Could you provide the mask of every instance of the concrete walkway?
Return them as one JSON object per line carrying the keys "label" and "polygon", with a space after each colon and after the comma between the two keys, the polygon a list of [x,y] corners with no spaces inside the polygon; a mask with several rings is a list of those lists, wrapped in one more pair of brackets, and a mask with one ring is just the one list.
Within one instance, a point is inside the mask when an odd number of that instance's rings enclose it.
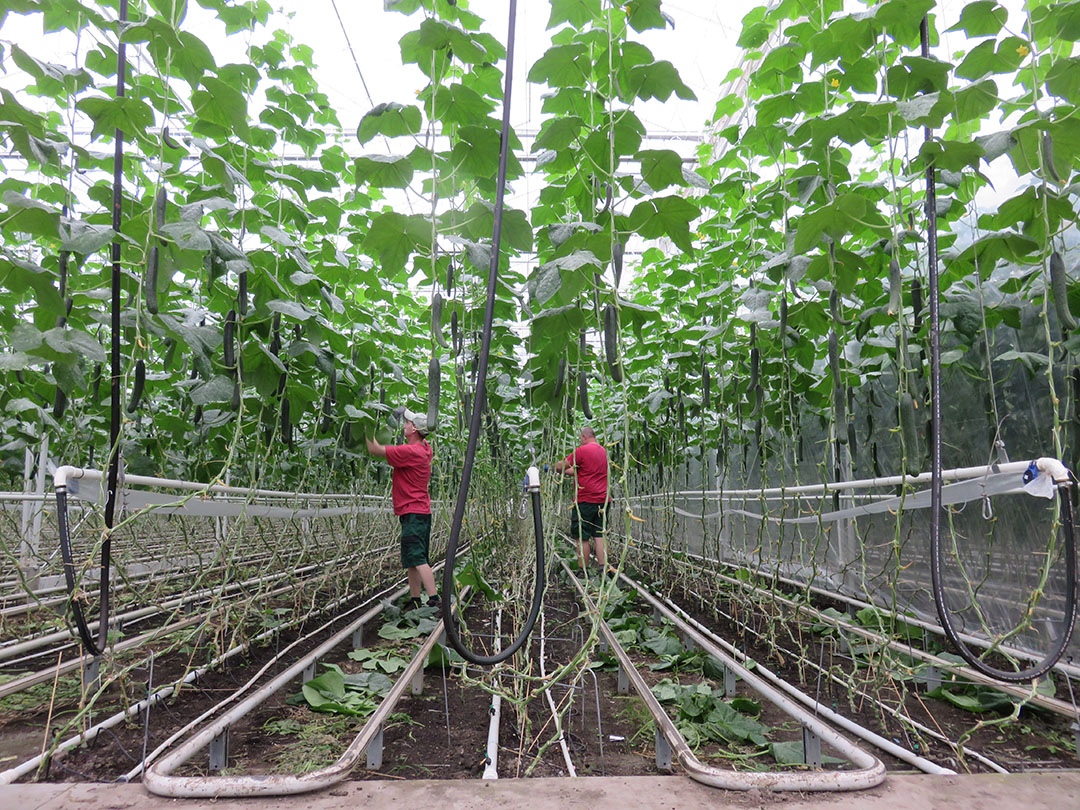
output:
{"label": "concrete walkway", "polygon": [[710,810],[758,808],[856,810],[1062,810],[1080,807],[1080,771],[1036,774],[935,776],[905,775],[889,776],[879,788],[854,793],[806,794],[717,791],[680,776],[558,778],[481,781],[428,780],[348,782],[327,791],[294,797],[203,800],[177,800],[152,796],[139,784],[36,784],[0,786],[1,810],[161,810],[165,808],[202,808],[218,810],[339,810],[371,807],[383,810],[439,809],[569,810],[573,808],[647,808],[651,810]]}

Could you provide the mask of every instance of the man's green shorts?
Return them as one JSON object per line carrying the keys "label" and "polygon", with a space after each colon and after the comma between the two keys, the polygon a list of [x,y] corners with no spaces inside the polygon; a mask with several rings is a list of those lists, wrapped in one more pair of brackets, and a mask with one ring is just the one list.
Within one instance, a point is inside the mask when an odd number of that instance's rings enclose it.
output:
{"label": "man's green shorts", "polygon": [[583,502],[577,502],[571,509],[571,519],[570,534],[571,538],[581,540],[589,540],[595,537],[603,537],[610,510],[610,502],[602,504]]}
{"label": "man's green shorts", "polygon": [[403,567],[409,568],[430,563],[428,558],[431,523],[431,514],[408,513],[399,516],[401,527],[401,561]]}

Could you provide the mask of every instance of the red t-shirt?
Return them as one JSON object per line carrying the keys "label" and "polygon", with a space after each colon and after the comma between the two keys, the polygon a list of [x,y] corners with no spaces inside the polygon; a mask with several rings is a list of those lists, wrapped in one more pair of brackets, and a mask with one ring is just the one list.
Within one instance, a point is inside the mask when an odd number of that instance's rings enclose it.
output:
{"label": "red t-shirt", "polygon": [[608,500],[608,460],[606,450],[596,442],[589,442],[579,447],[564,460],[567,468],[575,468],[577,479],[577,502],[602,504]]}
{"label": "red t-shirt", "polygon": [[428,486],[431,474],[432,449],[426,441],[421,440],[420,444],[409,444],[394,446],[386,446],[386,459],[393,469],[392,482],[392,500],[395,515],[412,514],[431,514]]}

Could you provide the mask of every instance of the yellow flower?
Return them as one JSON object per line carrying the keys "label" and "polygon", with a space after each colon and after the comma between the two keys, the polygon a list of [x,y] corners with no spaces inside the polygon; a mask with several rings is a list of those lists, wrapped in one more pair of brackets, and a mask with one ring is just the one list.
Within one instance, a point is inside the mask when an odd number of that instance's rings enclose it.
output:
{"label": "yellow flower", "polygon": [[1022,59],[1024,57],[1030,52],[1028,47],[1024,45],[1020,45],[1016,50],[1016,51]]}
{"label": "yellow flower", "polygon": [[833,88],[837,88],[840,86],[840,82],[837,78],[833,78],[831,81],[831,85]]}

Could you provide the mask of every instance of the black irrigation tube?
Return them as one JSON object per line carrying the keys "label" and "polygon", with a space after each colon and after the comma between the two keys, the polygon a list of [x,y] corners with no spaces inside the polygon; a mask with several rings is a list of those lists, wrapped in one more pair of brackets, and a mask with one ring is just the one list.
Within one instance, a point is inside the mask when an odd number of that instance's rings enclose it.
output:
{"label": "black irrigation tube", "polygon": [[465,647],[451,610],[451,596],[454,586],[454,574],[457,551],[481,426],[482,414],[486,407],[486,381],[497,283],[510,131],[510,105],[512,85],[517,0],[510,0],[501,138],[493,221],[493,231],[481,349],[478,362],[477,383],[470,423],[470,431],[445,558],[442,605],[447,641],[468,662],[480,665],[493,665],[509,659],[524,643],[531,633],[542,605],[545,577],[545,560],[538,476],[530,484],[536,548],[536,570],[532,604],[529,614],[517,638],[501,652],[492,656],[478,655]]}
{"label": "black irrigation tube", "polygon": [[[931,517],[930,562],[933,597],[942,630],[964,661],[981,674],[1008,683],[1026,683],[1044,675],[1061,659],[1072,637],[1077,610],[1076,542],[1071,500],[1068,493],[1069,480],[1054,481],[1062,514],[1066,572],[1066,611],[1065,622],[1059,637],[1042,660],[1029,667],[1015,671],[1006,670],[989,664],[978,657],[961,638],[953,624],[945,594],[942,546],[942,410],[939,285],[937,237],[936,186],[935,163],[931,158],[926,169],[926,201],[929,299],[931,386]],[[929,57],[929,16],[924,16],[920,28],[921,55],[924,59]],[[933,138],[933,130],[928,124],[924,129],[925,140],[928,144]]]}

